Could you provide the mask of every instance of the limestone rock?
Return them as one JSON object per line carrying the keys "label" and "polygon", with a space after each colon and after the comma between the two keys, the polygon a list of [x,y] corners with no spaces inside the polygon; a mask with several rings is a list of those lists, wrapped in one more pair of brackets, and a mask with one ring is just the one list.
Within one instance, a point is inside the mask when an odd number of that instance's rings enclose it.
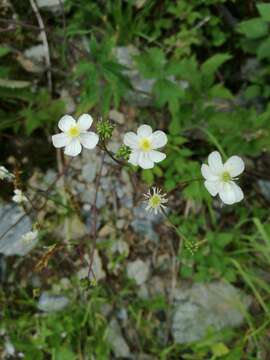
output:
{"label": "limestone rock", "polygon": [[224,282],[214,282],[209,284],[195,284],[190,288],[180,288],[176,290],[175,299],[175,306],[172,325],[172,332],[175,342],[181,344],[197,341],[204,337],[209,329],[213,329],[218,331],[226,327],[236,327],[242,324],[244,320],[243,312],[242,310],[247,308],[250,302],[250,298],[245,295],[236,288],[231,285]]}

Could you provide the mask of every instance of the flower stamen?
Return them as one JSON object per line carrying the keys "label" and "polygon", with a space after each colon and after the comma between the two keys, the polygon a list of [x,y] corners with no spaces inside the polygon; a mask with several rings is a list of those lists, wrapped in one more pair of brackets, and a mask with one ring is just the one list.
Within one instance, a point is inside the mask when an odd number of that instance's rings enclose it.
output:
{"label": "flower stamen", "polygon": [[226,183],[232,180],[232,178],[229,172],[227,171],[226,171],[222,173],[222,181]]}
{"label": "flower stamen", "polygon": [[146,152],[150,151],[152,149],[152,145],[150,140],[148,138],[144,138],[140,140],[139,145],[140,149]]}
{"label": "flower stamen", "polygon": [[78,137],[80,135],[80,131],[77,126],[73,126],[75,127],[71,127],[68,131],[68,135],[73,138]]}

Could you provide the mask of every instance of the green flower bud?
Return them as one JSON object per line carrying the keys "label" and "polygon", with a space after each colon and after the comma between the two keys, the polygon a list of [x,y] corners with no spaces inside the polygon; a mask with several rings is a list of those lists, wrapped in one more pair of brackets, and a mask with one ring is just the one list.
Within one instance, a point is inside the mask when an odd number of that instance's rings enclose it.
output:
{"label": "green flower bud", "polygon": [[103,120],[103,119],[98,122],[96,127],[97,131],[98,134],[101,140],[107,140],[111,138],[113,133],[114,125],[108,120]]}
{"label": "green flower bud", "polygon": [[190,253],[192,256],[197,252],[199,245],[200,244],[196,241],[192,240],[185,240],[184,244],[186,248]]}
{"label": "green flower bud", "polygon": [[116,154],[115,153],[115,157],[118,159],[121,159],[128,160],[131,152],[131,149],[129,147],[125,145],[121,145]]}

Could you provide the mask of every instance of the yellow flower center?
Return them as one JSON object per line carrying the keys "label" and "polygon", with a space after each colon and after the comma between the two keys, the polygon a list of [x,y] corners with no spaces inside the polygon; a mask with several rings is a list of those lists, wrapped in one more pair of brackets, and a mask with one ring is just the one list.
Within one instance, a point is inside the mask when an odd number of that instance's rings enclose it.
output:
{"label": "yellow flower center", "polygon": [[143,138],[145,139],[141,139],[139,143],[139,145],[140,149],[146,152],[151,150],[152,149],[152,145],[150,140],[147,138]]}
{"label": "yellow flower center", "polygon": [[75,127],[71,127],[68,131],[68,135],[73,138],[78,137],[80,134],[80,132],[77,126],[73,126]]}
{"label": "yellow flower center", "polygon": [[160,206],[161,202],[161,197],[159,195],[155,194],[150,198],[149,203],[151,204],[149,205],[153,208],[156,208]]}
{"label": "yellow flower center", "polygon": [[229,171],[228,173],[227,171],[223,173],[222,176],[222,180],[223,182],[227,182],[231,181],[232,178],[230,174],[229,175]]}

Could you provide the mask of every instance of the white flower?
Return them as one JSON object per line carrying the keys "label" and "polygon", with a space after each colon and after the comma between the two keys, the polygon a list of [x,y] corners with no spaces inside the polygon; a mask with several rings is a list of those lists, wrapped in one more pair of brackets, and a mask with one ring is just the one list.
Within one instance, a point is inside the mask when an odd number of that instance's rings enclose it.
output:
{"label": "white flower", "polygon": [[138,129],[136,134],[133,132],[129,132],[125,134],[124,139],[124,144],[132,149],[129,159],[129,162],[134,165],[138,165],[144,169],[150,169],[154,167],[154,163],[158,163],[166,158],[166,154],[156,150],[166,145],[167,141],[167,135],[162,131],[158,131],[152,132],[152,128],[148,125],[141,125]]}
{"label": "white flower", "polygon": [[230,205],[241,201],[245,197],[241,189],[235,182],[237,176],[241,174],[244,170],[245,166],[243,161],[240,157],[236,156],[230,157],[223,165],[221,156],[218,151],[213,151],[208,157],[208,164],[210,165],[203,164],[201,168],[202,175],[205,179],[204,185],[209,192],[212,196],[216,196],[218,194],[221,200],[226,204]]}
{"label": "white flower", "polygon": [[24,243],[28,244],[35,240],[36,239],[38,235],[38,231],[34,230],[35,231],[30,231],[23,235],[22,238],[21,238]]}
{"label": "white flower", "polygon": [[21,203],[26,202],[28,201],[26,196],[25,196],[21,190],[17,189],[15,189],[14,192],[15,195],[12,198],[13,201],[20,204]]}
{"label": "white flower", "polygon": [[15,176],[9,172],[4,166],[0,166],[0,180],[4,180],[5,179],[10,180]]}
{"label": "white flower", "polygon": [[167,207],[163,204],[167,203],[168,199],[166,198],[166,194],[162,194],[160,189],[154,187],[150,190],[149,190],[147,194],[144,194],[145,198],[146,198],[147,202],[146,210],[152,212],[156,215],[159,212],[163,212],[161,211]]}
{"label": "white flower", "polygon": [[84,114],[79,117],[77,122],[72,116],[68,115],[63,116],[59,121],[58,126],[62,133],[52,136],[53,145],[57,148],[65,147],[64,154],[71,156],[77,156],[82,150],[82,146],[88,149],[94,149],[97,144],[99,140],[98,135],[93,132],[86,131],[91,127],[93,120],[91,116],[87,114]]}

